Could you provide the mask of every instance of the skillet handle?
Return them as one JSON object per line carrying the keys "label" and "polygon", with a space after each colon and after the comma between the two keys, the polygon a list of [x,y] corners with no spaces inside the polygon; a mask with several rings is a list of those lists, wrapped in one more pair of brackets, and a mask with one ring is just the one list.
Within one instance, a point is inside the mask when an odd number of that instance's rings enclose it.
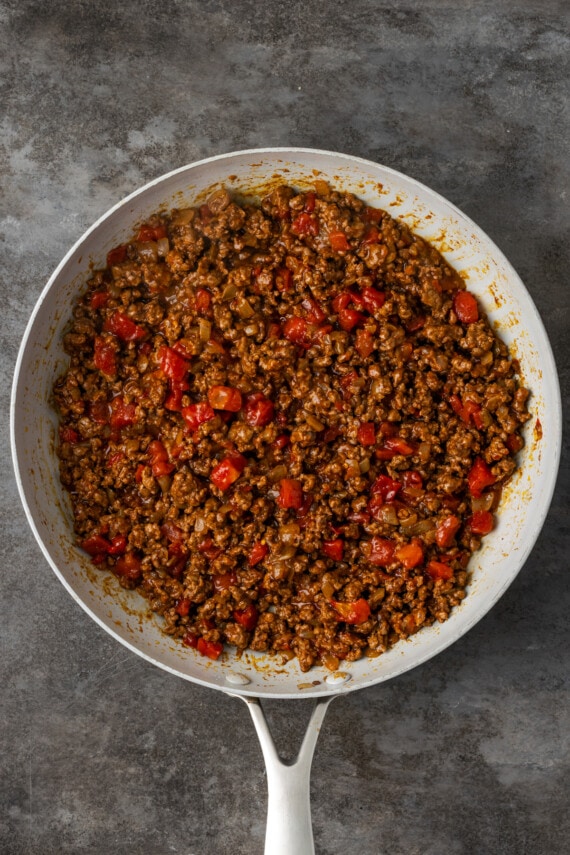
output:
{"label": "skillet handle", "polygon": [[298,755],[294,762],[286,764],[279,757],[260,703],[256,698],[240,696],[247,705],[255,726],[265,761],[268,781],[268,811],[265,844],[265,855],[314,855],[310,800],[310,771],[315,746],[331,697],[317,700]]}

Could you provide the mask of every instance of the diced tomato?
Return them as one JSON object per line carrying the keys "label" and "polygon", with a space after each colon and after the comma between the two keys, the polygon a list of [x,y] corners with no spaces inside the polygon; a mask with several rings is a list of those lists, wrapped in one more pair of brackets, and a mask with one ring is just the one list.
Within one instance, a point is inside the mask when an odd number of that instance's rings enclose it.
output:
{"label": "diced tomato", "polygon": [[327,315],[317,301],[312,298],[307,298],[302,301],[301,305],[305,311],[305,316],[308,322],[312,324],[319,325],[326,319]]}
{"label": "diced tomato", "polygon": [[136,238],[136,242],[145,242],[156,241],[167,236],[166,228],[162,224],[155,227],[145,224],[140,228]]}
{"label": "diced tomato", "polygon": [[351,331],[356,326],[365,322],[366,318],[362,313],[357,310],[350,308],[343,308],[338,313],[338,322],[342,329],[346,331]]}
{"label": "diced tomato", "polygon": [[332,248],[336,251],[346,251],[350,250],[350,245],[348,241],[347,237],[345,233],[341,231],[333,231],[329,233],[329,241]]}
{"label": "diced tomato", "polygon": [[62,443],[77,444],[80,440],[80,436],[78,432],[74,429],[69,426],[61,425],[59,427],[59,438]]}
{"label": "diced tomato", "polygon": [[112,333],[118,337],[121,341],[138,341],[146,337],[147,331],[142,327],[137,324],[127,315],[120,311],[115,311],[104,323],[103,329]]}
{"label": "diced tomato", "polygon": [[515,453],[519,451],[523,448],[524,444],[522,437],[517,434],[509,434],[506,441],[507,446],[512,453]]}
{"label": "diced tomato", "polygon": [[303,492],[301,482],[297,480],[285,478],[280,481],[280,490],[277,502],[281,508],[286,509],[291,508],[296,509],[300,509],[303,503]]}
{"label": "diced tomato", "polygon": [[339,616],[341,620],[348,624],[355,625],[359,625],[365,622],[369,619],[371,612],[368,602],[365,599],[361,598],[353,602],[349,603],[330,600],[331,604]]}
{"label": "diced tomato", "polygon": [[459,320],[465,324],[469,324],[478,321],[479,315],[478,305],[474,296],[468,291],[461,290],[456,292],[453,298],[453,308]]}
{"label": "diced tomato", "polygon": [[378,228],[375,226],[369,226],[362,241],[362,244],[370,244],[377,243],[380,237]]}
{"label": "diced tomato", "polygon": [[181,413],[187,428],[193,432],[197,430],[203,424],[215,418],[215,413],[211,405],[207,402],[198,402],[182,408]]}
{"label": "diced tomato", "polygon": [[127,245],[119,245],[108,252],[106,259],[107,267],[112,267],[121,263],[126,260],[127,249]]}
{"label": "diced tomato", "polygon": [[200,638],[196,633],[188,632],[183,636],[182,641],[183,644],[191,648],[198,648],[198,642]]}
{"label": "diced tomato", "polygon": [[407,331],[410,333],[416,332],[425,326],[426,320],[426,316],[417,316],[410,320],[406,327]]}
{"label": "diced tomato", "polygon": [[406,569],[411,569],[419,565],[423,561],[424,555],[423,550],[419,543],[411,541],[412,542],[396,549],[395,554],[396,559],[403,564]]}
{"label": "diced tomato", "polygon": [[221,547],[215,546],[213,539],[210,537],[205,537],[198,545],[198,551],[212,561],[219,557],[221,555],[222,551]]}
{"label": "diced tomato", "polygon": [[80,547],[92,557],[99,555],[108,555],[111,544],[105,537],[95,534],[82,541]]}
{"label": "diced tomato", "polygon": [[364,213],[365,218],[367,222],[379,223],[383,216],[383,210],[367,206]]}
{"label": "diced tomato", "polygon": [[494,527],[494,518],[492,513],[488,511],[476,511],[467,519],[467,524],[473,533],[477,535],[485,535],[491,532]]}
{"label": "diced tomato", "polygon": [[278,450],[282,450],[289,444],[290,440],[289,435],[285,434],[280,434],[275,440],[272,444],[273,449]]}
{"label": "diced tomato", "polygon": [[142,568],[141,561],[134,552],[128,552],[120,557],[116,561],[114,569],[116,574],[134,581],[135,580],[139,579],[142,574]]}
{"label": "diced tomato", "polygon": [[145,468],[146,468],[144,464],[140,463],[137,467],[135,473],[135,479],[136,483],[142,483],[142,480]]}
{"label": "diced tomato", "polygon": [[319,222],[316,215],[305,212],[302,212],[294,219],[291,225],[291,231],[298,236],[309,235],[315,236],[319,234]]}
{"label": "diced tomato", "polygon": [[348,514],[348,521],[356,523],[360,525],[366,525],[370,523],[371,517],[370,513],[367,511],[356,511]]}
{"label": "diced tomato", "polygon": [[171,473],[175,469],[174,465],[169,462],[168,452],[160,440],[153,440],[149,445],[148,450],[153,476],[157,478]]}
{"label": "diced tomato", "polygon": [[375,426],[373,422],[365,422],[360,424],[357,433],[358,442],[363,446],[371,446],[375,444],[376,438]]}
{"label": "diced tomato", "polygon": [[115,431],[131,425],[136,421],[136,405],[133,403],[126,403],[120,395],[112,399],[110,406],[111,410],[110,417],[110,425]]}
{"label": "diced tomato", "polygon": [[247,396],[244,412],[245,419],[248,424],[253,427],[263,427],[269,424],[274,419],[274,404],[260,392],[256,392]]}
{"label": "diced tomato", "polygon": [[496,480],[489,467],[481,457],[477,457],[467,477],[469,492],[475,498],[480,498],[485,488],[494,484]]}
{"label": "diced tomato", "polygon": [[380,496],[383,502],[386,503],[394,501],[398,492],[401,488],[401,483],[381,473],[376,479],[371,488],[372,493]]}
{"label": "diced tomato", "polygon": [[241,475],[247,463],[246,458],[240,454],[235,454],[225,458],[215,465],[210,473],[210,479],[214,485],[223,491],[227,490]]}
{"label": "diced tomato", "polygon": [[303,520],[307,515],[313,503],[314,499],[313,495],[310,493],[303,493],[303,500],[300,506],[297,510],[297,514],[296,515],[298,519]]}
{"label": "diced tomato", "polygon": [[305,204],[304,209],[307,213],[311,213],[314,211],[316,200],[316,193],[313,191],[308,191],[305,196]]}
{"label": "diced tomato", "polygon": [[107,337],[96,336],[94,340],[94,353],[93,358],[95,367],[106,375],[111,376],[116,373],[116,349],[112,342]]}
{"label": "diced tomato", "polygon": [[415,449],[410,443],[401,437],[396,436],[386,438],[384,442],[384,448],[397,454],[408,456],[414,453]]}
{"label": "diced tomato", "polygon": [[454,515],[449,515],[436,527],[435,538],[437,545],[441,548],[446,548],[450,546],[453,541],[456,534],[460,527],[461,523],[460,519]]}
{"label": "diced tomato", "polygon": [[108,554],[113,555],[120,555],[126,553],[127,543],[127,539],[125,535],[117,535],[111,539],[108,549]]}
{"label": "diced tomato", "polygon": [[181,543],[184,536],[182,530],[178,526],[167,520],[161,527],[161,535],[166,538],[172,543]]}
{"label": "diced tomato", "polygon": [[186,597],[180,597],[176,602],[174,609],[176,613],[182,617],[188,616],[191,606],[191,600]]}
{"label": "diced tomato", "polygon": [[89,414],[92,420],[99,424],[105,424],[109,423],[110,409],[109,405],[106,401],[98,400],[97,401],[91,402],[89,406]]}
{"label": "diced tomato", "polygon": [[448,564],[434,560],[427,562],[426,571],[431,578],[435,580],[441,579],[442,580],[450,580],[453,576],[453,569]]}
{"label": "diced tomato", "polygon": [[208,641],[202,637],[198,638],[197,646],[198,652],[202,655],[214,660],[218,659],[223,650],[223,646],[221,643],[217,642]]}
{"label": "diced tomato", "polygon": [[336,561],[342,561],[343,557],[344,545],[343,539],[339,538],[338,539],[323,541],[322,546],[323,553],[328,557]]}
{"label": "diced tomato", "polygon": [[275,279],[275,283],[278,290],[282,292],[287,292],[291,290],[293,283],[292,271],[284,266],[276,270]]}
{"label": "diced tomato", "polygon": [[237,585],[237,577],[236,572],[232,571],[224,574],[217,574],[213,576],[213,585],[216,592],[220,592],[228,590],[231,587]]}
{"label": "diced tomato", "polygon": [[390,565],[394,560],[394,556],[396,547],[394,542],[387,538],[373,537],[370,542],[370,552],[368,556],[369,562],[376,566],[381,566],[385,567]]}
{"label": "diced tomato", "polygon": [[169,380],[169,390],[164,402],[164,407],[170,411],[181,412],[183,403],[182,398],[187,389],[188,384],[184,381],[179,384]]}
{"label": "diced tomato", "polygon": [[286,320],[283,326],[283,333],[285,337],[297,345],[306,348],[310,348],[313,343],[313,336],[312,331],[306,319],[296,316],[292,316]]}
{"label": "diced tomato", "polygon": [[248,564],[251,568],[255,566],[262,561],[269,552],[269,548],[267,544],[260,541],[257,541],[253,546],[250,553],[248,557]]}
{"label": "diced tomato", "polygon": [[259,614],[257,609],[253,604],[249,604],[245,609],[238,610],[234,610],[233,613],[234,620],[242,626],[245,630],[251,631],[255,629],[259,618]]}
{"label": "diced tomato", "polygon": [[482,410],[481,405],[468,399],[463,406],[462,419],[468,425],[471,421],[479,431],[484,428],[484,423],[482,417]]}
{"label": "diced tomato", "polygon": [[384,292],[379,291],[373,287],[369,286],[362,289],[361,294],[363,300],[364,306],[370,314],[374,314],[375,311],[383,306],[387,297]]}
{"label": "diced tomato", "polygon": [[90,307],[95,311],[105,306],[109,299],[109,293],[106,291],[95,291],[91,296],[90,303]]}
{"label": "diced tomato", "polygon": [[423,479],[421,475],[418,471],[414,470],[406,470],[402,476],[404,488],[412,488],[421,489],[423,486]]}
{"label": "diced tomato", "polygon": [[173,348],[166,345],[162,345],[157,352],[159,367],[168,378],[176,384],[180,384],[186,379],[189,366],[189,362],[185,359]]}
{"label": "diced tomato", "polygon": [[207,290],[201,288],[197,290],[194,303],[196,312],[201,315],[209,313],[211,307],[212,297],[211,293]]}
{"label": "diced tomato", "polygon": [[374,349],[374,341],[371,333],[365,329],[359,328],[356,332],[356,336],[355,347],[360,356],[364,359],[370,356]]}
{"label": "diced tomato", "polygon": [[213,385],[208,391],[208,399],[210,406],[214,409],[224,410],[230,412],[238,412],[242,406],[242,397],[240,391],[234,388],[220,385]]}
{"label": "diced tomato", "polygon": [[332,307],[334,312],[338,314],[340,312],[344,309],[347,308],[352,300],[352,296],[351,292],[347,291],[343,291],[336,296],[332,301]]}

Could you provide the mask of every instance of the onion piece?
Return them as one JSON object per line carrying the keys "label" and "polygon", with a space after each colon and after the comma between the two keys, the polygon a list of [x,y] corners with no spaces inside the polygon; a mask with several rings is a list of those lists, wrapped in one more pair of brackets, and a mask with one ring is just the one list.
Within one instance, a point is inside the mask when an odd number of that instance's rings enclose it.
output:
{"label": "onion piece", "polygon": [[211,336],[211,321],[201,318],[198,320],[199,332],[199,337],[200,341],[204,343],[208,342]]}
{"label": "onion piece", "polygon": [[472,498],[471,505],[473,512],[484,511],[489,511],[493,505],[494,497],[493,491],[483,495],[479,498]]}
{"label": "onion piece", "polygon": [[143,242],[137,242],[135,245],[139,259],[146,262],[156,262],[158,258],[158,254],[157,243],[153,241],[147,241]]}
{"label": "onion piece", "polygon": [[159,257],[166,257],[170,249],[168,237],[163,237],[165,238],[160,238],[157,242],[157,253]]}

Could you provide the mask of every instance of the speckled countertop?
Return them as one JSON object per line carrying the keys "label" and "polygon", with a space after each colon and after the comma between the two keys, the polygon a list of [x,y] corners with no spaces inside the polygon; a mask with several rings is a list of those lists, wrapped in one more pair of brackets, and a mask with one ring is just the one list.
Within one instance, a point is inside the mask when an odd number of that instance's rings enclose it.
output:
{"label": "speckled countertop", "polygon": [[[16,855],[48,853],[242,855],[263,852],[266,785],[261,753],[245,707],[230,697],[172,678],[119,646],[87,617],[56,580],[28,529],[13,478],[7,437],[9,390],[18,347],[27,319],[46,280],[67,249],[98,216],[133,189],[168,170],[211,154],[256,146],[299,145],[348,152],[384,163],[421,180],[457,204],[495,240],[527,283],[551,338],[566,399],[569,391],[568,189],[570,14],[564,0],[353,0],[349,2],[222,0],[67,1],[0,0],[0,103],[2,348],[2,415],[1,550],[0,851]],[[331,706],[313,764],[312,796],[315,839],[318,855],[552,855],[568,852],[569,725],[568,632],[570,552],[567,448],[549,518],[529,561],[502,600],[475,629],[439,657],[394,681],[350,695]],[[270,720],[286,757],[295,754],[311,705],[302,701],[268,703]]]}

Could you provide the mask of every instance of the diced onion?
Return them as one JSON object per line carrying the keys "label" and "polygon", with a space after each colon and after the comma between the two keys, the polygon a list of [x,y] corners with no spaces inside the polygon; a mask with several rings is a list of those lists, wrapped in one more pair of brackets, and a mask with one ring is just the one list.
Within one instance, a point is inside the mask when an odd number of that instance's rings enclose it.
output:
{"label": "diced onion", "polygon": [[287,469],[285,465],[281,464],[273,468],[269,474],[270,480],[276,482],[286,477],[287,473]]}
{"label": "diced onion", "polygon": [[137,253],[140,260],[148,262],[156,262],[158,258],[157,242],[152,241],[141,242],[136,243]]}
{"label": "diced onion", "polygon": [[231,300],[235,297],[237,292],[237,288],[235,284],[227,284],[222,293],[221,298],[224,302]]}
{"label": "diced onion", "polygon": [[201,318],[198,321],[199,331],[199,335],[200,341],[204,343],[208,342],[211,336],[211,322],[205,319]]}
{"label": "diced onion", "polygon": [[491,492],[481,496],[480,498],[472,498],[471,502],[472,510],[475,512],[482,511],[486,511],[490,510],[493,504],[494,498],[493,492]]}
{"label": "diced onion", "polygon": [[375,515],[378,520],[386,524],[397,526],[399,521],[395,507],[391,504],[386,504],[378,509]]}
{"label": "diced onion", "polygon": [[326,427],[315,417],[309,413],[305,413],[305,420],[311,429],[318,432],[323,431]]}
{"label": "diced onion", "polygon": [[159,257],[164,257],[168,254],[169,250],[169,241],[167,237],[163,237],[165,238],[160,238],[157,242],[157,253]]}

